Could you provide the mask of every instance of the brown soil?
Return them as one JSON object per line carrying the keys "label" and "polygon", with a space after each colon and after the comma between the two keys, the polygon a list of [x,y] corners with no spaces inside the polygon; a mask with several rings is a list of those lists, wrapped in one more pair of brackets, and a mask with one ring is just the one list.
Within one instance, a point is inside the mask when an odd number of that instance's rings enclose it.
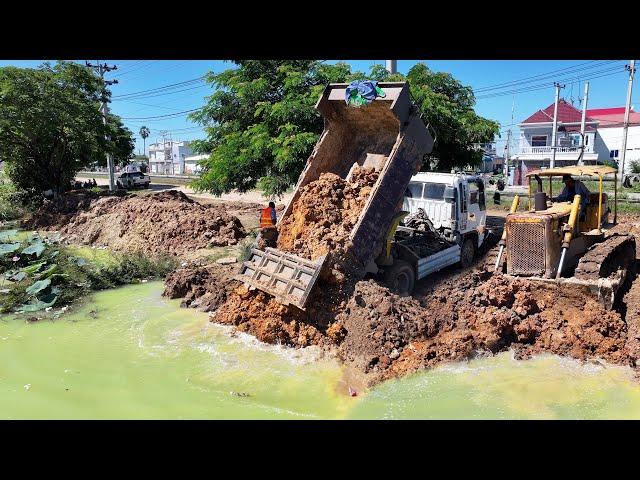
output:
{"label": "brown soil", "polygon": [[270,296],[258,290],[250,291],[242,284],[233,292],[229,296],[227,300],[215,313],[211,318],[217,323],[232,325],[239,331],[251,334],[260,340],[267,343],[303,347],[314,345],[327,346],[331,343],[318,325],[311,321],[305,313],[294,307],[285,306],[279,303]]}
{"label": "brown soil", "polygon": [[178,268],[169,274],[165,280],[165,289],[162,295],[172,299],[183,298],[181,306],[195,308],[208,312],[214,311],[225,302],[230,292],[239,285],[232,278],[237,272],[237,265],[220,265],[216,264],[210,265],[202,265],[190,264]]}
{"label": "brown soil", "polygon": [[142,252],[149,255],[166,254],[180,255],[201,248],[235,245],[246,236],[245,230],[237,217],[230,215],[224,205],[203,205],[194,201],[181,192],[171,190],[151,195],[103,196],[87,192],[73,193],[61,197],[54,202],[46,202],[26,225],[30,228],[59,230],[67,243],[104,245],[116,251]]}
{"label": "brown soil", "polygon": [[290,215],[279,225],[279,235],[276,248],[313,260],[330,252],[335,256],[343,255],[348,248],[349,236],[357,220],[378,177],[378,173],[372,168],[356,167],[349,182],[332,173],[325,173],[317,180],[303,187]]}
{"label": "brown soil", "polygon": [[[307,309],[303,312],[294,307],[284,307],[266,294],[241,288],[230,295],[225,303],[212,315],[212,321],[236,326],[239,330],[254,334],[260,339],[267,342],[271,339],[292,346],[304,347],[312,344],[327,345],[332,344],[331,335],[335,332],[327,330],[345,306],[359,274],[349,261],[348,255],[350,234],[379,174],[372,168],[356,167],[349,182],[336,175],[329,173],[322,174],[319,179],[303,187],[290,215],[279,225],[276,248],[313,260],[322,255],[329,255],[317,286],[308,302]],[[262,241],[273,244],[273,229],[262,232]]]}
{"label": "brown soil", "polygon": [[[606,310],[595,297],[577,288],[571,289],[493,274],[480,267],[472,271],[450,269],[435,275],[421,286],[414,297],[399,297],[373,280],[339,283],[334,286],[323,285],[305,312],[282,306],[261,292],[249,292],[243,287],[231,293],[227,301],[212,317],[213,321],[234,325],[240,330],[255,335],[262,341],[300,347],[312,344],[337,347],[340,356],[348,367],[363,373],[365,382],[369,385],[444,362],[464,360],[486,352],[494,353],[512,349],[518,358],[527,358],[537,353],[548,352],[584,360],[599,359],[616,364],[635,366],[640,356],[640,280],[633,282],[619,310]],[[635,231],[640,224],[633,218],[621,217],[620,232]],[[484,265],[484,259],[479,259],[476,265]]]}

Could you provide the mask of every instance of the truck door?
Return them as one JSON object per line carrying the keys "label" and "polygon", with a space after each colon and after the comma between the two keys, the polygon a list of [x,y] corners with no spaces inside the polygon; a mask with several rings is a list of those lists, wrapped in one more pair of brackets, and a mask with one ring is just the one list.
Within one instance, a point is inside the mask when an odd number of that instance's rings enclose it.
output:
{"label": "truck door", "polygon": [[[486,202],[484,188],[484,183],[479,179],[468,181],[469,195],[468,216],[467,231],[476,230],[481,226],[485,225],[486,215]],[[479,234],[479,242],[481,243],[481,237]]]}
{"label": "truck door", "polygon": [[458,208],[460,213],[459,218],[459,230],[461,233],[466,231],[467,227],[468,205],[468,187],[464,182],[460,182],[459,187],[459,197]]}

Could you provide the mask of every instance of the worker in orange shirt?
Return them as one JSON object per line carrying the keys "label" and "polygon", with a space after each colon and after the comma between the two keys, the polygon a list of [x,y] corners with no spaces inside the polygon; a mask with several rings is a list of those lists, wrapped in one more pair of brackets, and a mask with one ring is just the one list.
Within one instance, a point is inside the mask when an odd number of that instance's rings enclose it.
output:
{"label": "worker in orange shirt", "polygon": [[260,221],[260,228],[275,227],[277,222],[276,212],[275,207],[275,202],[269,202],[268,207],[261,210]]}

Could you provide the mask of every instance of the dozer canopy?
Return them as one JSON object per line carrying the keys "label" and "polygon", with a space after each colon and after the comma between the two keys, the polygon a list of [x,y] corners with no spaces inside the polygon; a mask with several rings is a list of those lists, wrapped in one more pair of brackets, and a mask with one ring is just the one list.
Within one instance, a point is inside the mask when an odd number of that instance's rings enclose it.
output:
{"label": "dozer canopy", "polygon": [[588,176],[596,176],[601,177],[608,174],[616,174],[617,170],[611,166],[599,165],[588,166],[575,166],[559,167],[542,170],[538,170],[531,172],[526,175],[527,178],[538,176],[543,177],[571,175],[575,175],[579,176],[583,175]]}

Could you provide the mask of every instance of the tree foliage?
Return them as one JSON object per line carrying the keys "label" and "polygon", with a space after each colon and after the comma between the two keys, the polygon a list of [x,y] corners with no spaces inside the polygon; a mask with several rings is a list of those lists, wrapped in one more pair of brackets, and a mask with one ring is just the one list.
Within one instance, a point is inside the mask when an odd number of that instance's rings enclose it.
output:
{"label": "tree foliage", "polygon": [[210,157],[201,163],[203,170],[201,176],[194,184],[195,188],[219,195],[234,189],[245,191],[258,186],[267,194],[280,194],[295,183],[323,128],[323,121],[314,106],[326,84],[368,78],[380,81],[409,81],[412,94],[427,120],[437,132],[437,143],[433,153],[425,162],[427,167],[442,169],[473,164],[481,161],[481,155],[472,148],[472,143],[492,141],[499,128],[497,123],[478,116],[473,110],[475,99],[470,88],[462,85],[449,74],[432,72],[423,64],[417,64],[405,76],[401,74],[390,75],[381,65],[375,65],[368,76],[361,72],[353,72],[347,63],[331,65],[311,60],[278,61],[274,60],[235,60],[235,67],[217,74],[209,73],[205,79],[215,90],[201,110],[191,114],[191,119],[205,126],[206,138],[191,144],[198,153],[210,153]]}
{"label": "tree foliage", "polygon": [[106,164],[106,153],[112,154],[116,163],[122,164],[127,162],[134,148],[132,134],[116,115],[109,115],[105,126],[99,109],[104,87],[102,80],[91,69],[72,62],[58,62],[55,66],[45,63],[36,69],[27,69],[11,67],[0,68],[0,160],[5,162],[5,170],[10,179],[20,188],[38,191],[52,190],[58,192],[65,190],[79,170],[93,163]]}

